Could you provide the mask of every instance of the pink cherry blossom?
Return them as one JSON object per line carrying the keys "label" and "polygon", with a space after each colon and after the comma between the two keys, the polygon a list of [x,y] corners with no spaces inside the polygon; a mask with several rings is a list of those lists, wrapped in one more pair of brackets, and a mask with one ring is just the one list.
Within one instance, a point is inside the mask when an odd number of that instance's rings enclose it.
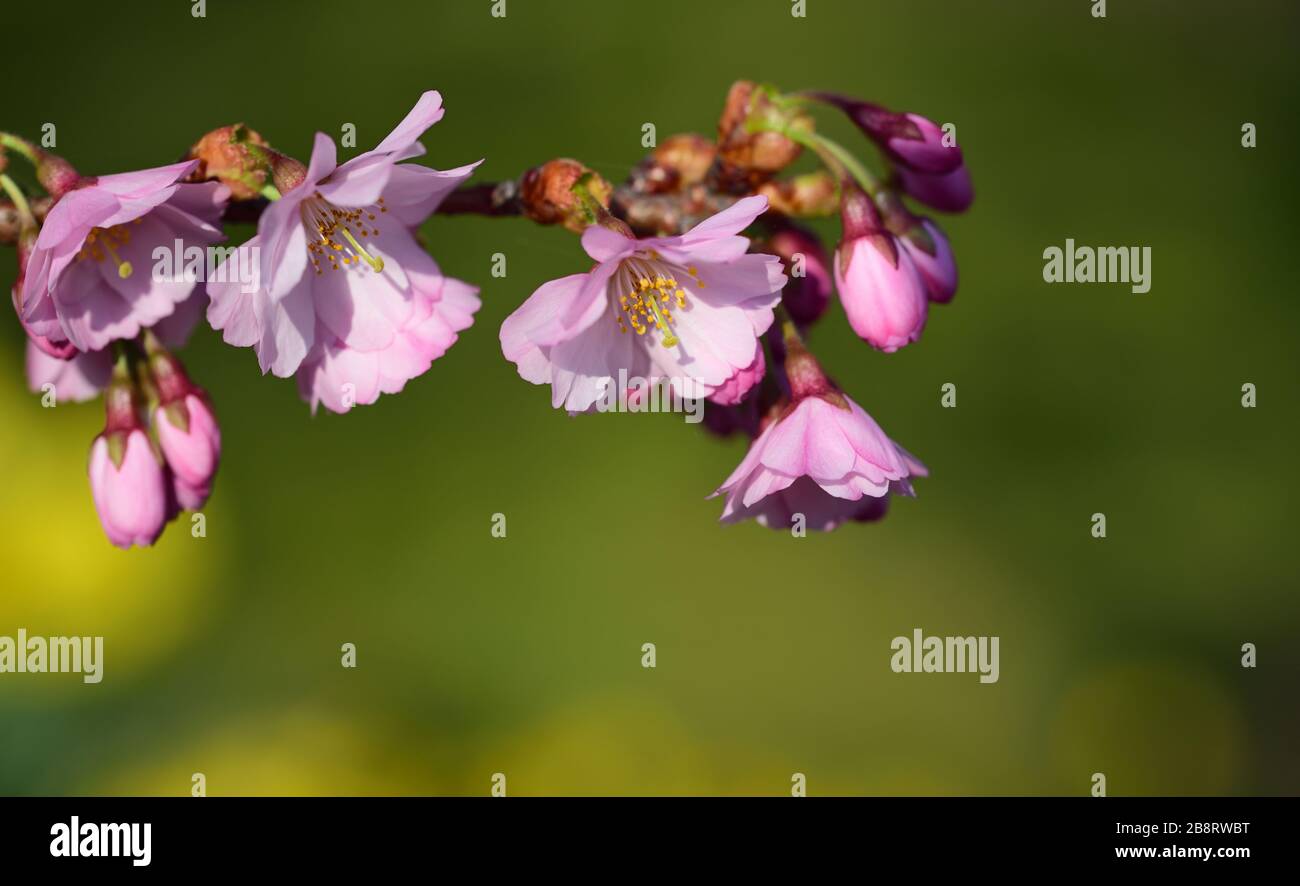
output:
{"label": "pink cherry blossom", "polygon": [[[110,349],[86,352],[73,350],[68,358],[53,357],[30,338],[27,343],[25,364],[28,387],[34,393],[41,393],[46,384],[53,384],[58,402],[84,402],[98,396],[108,383],[112,372],[113,360]],[[159,321],[152,327],[153,331],[164,344],[171,348],[180,348],[185,344],[206,307],[207,299],[203,292],[197,291],[176,307],[173,313]]]}
{"label": "pink cherry blossom", "polygon": [[739,371],[708,396],[710,401],[721,406],[734,406],[740,403],[753,388],[757,384],[762,381],[766,371],[764,352],[761,341],[756,341],[754,358],[750,365]]}
{"label": "pink cherry blossom", "polygon": [[299,388],[310,401],[335,409],[347,400],[345,384],[356,389],[355,403],[373,402],[378,393],[400,390],[404,382],[425,372],[469,323],[479,303],[471,286],[446,278],[412,233],[449,193],[470,176],[477,162],[447,172],[401,162],[424,154],[418,138],[444,115],[439,93],[426,91],[403,121],[374,149],[338,166],[334,142],[319,132],[304,179],[263,211],[256,236],[240,247],[239,260],[255,270],[251,286],[232,279],[210,282],[208,319],[230,345],[255,347],[261,369],[285,378],[300,371]]}
{"label": "pink cherry blossom", "polygon": [[803,512],[811,528],[832,528],[847,519],[874,519],[883,514],[883,506],[871,503],[890,494],[913,495],[910,477],[927,475],[924,467],[887,437],[874,420],[847,396],[832,388],[823,388],[820,393],[797,395],[795,401],[765,427],[753,443],[743,461],[713,495],[726,495],[722,520],[727,523],[755,517],[762,525],[789,527],[790,514]]}
{"label": "pink cherry blossom", "polygon": [[845,522],[874,522],[884,518],[887,512],[890,497],[888,493],[879,497],[864,496],[857,500],[844,499],[828,493],[808,476],[801,476],[788,487],[764,497],[749,507],[742,506],[725,518],[724,522],[732,523],[752,519],[761,526],[779,530],[790,530],[795,524],[796,515],[801,515],[805,529],[817,531],[831,531]]}
{"label": "pink cherry blossom", "polygon": [[33,393],[42,393],[45,385],[52,385],[57,402],[84,402],[97,397],[109,381],[113,366],[112,356],[108,350],[95,351],[86,353],[77,352],[67,360],[49,356],[36,344],[29,340],[26,347],[25,367],[28,386]]}
{"label": "pink cherry blossom", "polygon": [[186,247],[204,247],[222,240],[219,221],[229,190],[218,183],[187,184],[179,183],[197,164],[197,160],[158,168],[82,180],[77,187],[60,198],[45,219],[26,268],[21,297],[22,317],[30,335],[54,343],[68,341],[80,351],[98,351],[114,340],[132,337],[167,316],[196,289],[194,281],[155,274],[154,250],[160,246],[172,251],[178,239]]}
{"label": "pink cherry blossom", "polygon": [[750,241],[739,234],[767,209],[766,197],[748,197],[707,219],[680,236],[639,238],[599,225],[590,226],[582,236],[582,247],[597,264],[589,273],[572,275],[543,284],[501,325],[502,351],[528,382],[551,385],[553,406],[576,414],[590,410],[625,370],[627,376],[669,383],[675,395],[692,398],[714,394],[732,382],[737,390],[752,384],[757,370],[756,341],[769,327],[786,278],[778,257],[746,253]]}
{"label": "pink cherry blossom", "polygon": [[299,369],[297,375],[301,396],[315,409],[321,403],[334,412],[345,413],[354,405],[366,405],[375,402],[381,393],[396,393],[402,390],[406,381],[422,374],[457,341],[458,333],[469,327],[480,304],[475,287],[451,278],[443,278],[438,291],[433,295],[417,292],[412,313],[388,347],[370,351],[351,348],[322,328],[318,330],[318,343]]}

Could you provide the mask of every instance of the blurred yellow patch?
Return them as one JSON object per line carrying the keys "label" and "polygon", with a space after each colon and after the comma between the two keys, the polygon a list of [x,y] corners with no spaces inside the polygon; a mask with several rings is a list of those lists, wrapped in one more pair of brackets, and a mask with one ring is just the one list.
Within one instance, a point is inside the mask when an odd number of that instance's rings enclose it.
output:
{"label": "blurred yellow patch", "polygon": [[446,793],[438,778],[439,765],[428,759],[428,748],[406,746],[407,756],[394,745],[391,730],[371,718],[356,722],[311,706],[268,715],[246,714],[233,724],[196,723],[193,738],[163,749],[150,748],[139,765],[127,766],[90,791],[96,794],[164,796],[191,795],[196,772],[203,775],[207,796],[365,796],[424,795]]}

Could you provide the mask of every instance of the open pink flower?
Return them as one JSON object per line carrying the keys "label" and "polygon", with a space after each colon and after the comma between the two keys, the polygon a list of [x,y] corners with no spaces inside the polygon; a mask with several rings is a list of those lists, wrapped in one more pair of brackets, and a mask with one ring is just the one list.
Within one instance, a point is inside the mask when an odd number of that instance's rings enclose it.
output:
{"label": "open pink flower", "polygon": [[874,522],[884,518],[888,510],[890,493],[878,497],[864,496],[857,500],[844,499],[828,493],[809,476],[801,476],[786,488],[762,498],[749,507],[741,506],[723,518],[724,522],[732,523],[752,519],[761,526],[779,530],[790,530],[795,524],[796,516],[801,516],[804,528],[815,531],[831,531],[846,522]]}
{"label": "open pink flower", "polygon": [[110,379],[113,363],[111,352],[106,350],[83,353],[79,352],[67,360],[51,356],[29,339],[27,343],[25,366],[29,389],[35,393],[42,393],[45,385],[52,385],[57,402],[84,402],[98,396]]}
{"label": "open pink flower", "polygon": [[773,417],[752,444],[743,461],[714,494],[727,496],[721,521],[732,522],[753,518],[763,525],[788,528],[792,514],[803,513],[810,528],[829,529],[846,520],[875,520],[884,514],[883,500],[888,494],[914,495],[910,477],[927,475],[926,468],[889,439],[864,410],[827,381],[811,357],[804,353],[786,364],[803,367],[791,372],[792,402]]}
{"label": "open pink flower", "polygon": [[450,192],[471,175],[476,163],[445,172],[401,162],[425,153],[417,139],[444,115],[439,93],[426,91],[406,118],[374,149],[338,166],[334,142],[318,132],[304,179],[264,210],[256,236],[240,247],[240,267],[253,268],[251,284],[233,278],[209,283],[209,320],[229,344],[255,347],[261,368],[283,378],[303,370],[300,386],[305,395],[332,408],[344,400],[343,385],[352,384],[358,394],[353,402],[372,402],[379,391],[399,390],[404,382],[424,372],[450,343],[445,330],[463,330],[479,304],[470,287],[446,279],[412,233]]}
{"label": "open pink flower", "polygon": [[57,201],[45,220],[26,268],[21,297],[22,317],[30,335],[51,342],[69,341],[78,351],[98,351],[114,340],[134,337],[140,330],[170,315],[194,290],[196,282],[154,273],[156,248],[204,247],[223,239],[218,224],[229,189],[217,183],[183,184],[178,182],[195,167],[197,160],[153,169],[86,179]]}
{"label": "open pink flower", "polygon": [[757,338],[769,327],[786,278],[778,257],[746,253],[750,241],[739,234],[767,208],[766,197],[747,197],[678,236],[639,239],[599,225],[587,228],[582,237],[583,248],[597,264],[589,273],[571,275],[543,284],[501,325],[502,351],[528,382],[551,385],[553,406],[574,413],[586,412],[616,384],[621,372],[658,383],[668,381],[677,397],[706,397],[734,382],[733,394],[752,384],[759,365],[756,356]]}
{"label": "open pink flower", "polygon": [[[25,365],[28,388],[35,393],[41,393],[46,384],[53,384],[58,402],[83,402],[97,397],[109,382],[113,366],[113,358],[110,349],[86,352],[73,351],[68,358],[54,357],[30,338],[27,343]],[[156,323],[152,328],[159,340],[172,349],[183,347],[206,307],[207,299],[201,291],[195,291],[169,315]]]}
{"label": "open pink flower", "polygon": [[321,403],[334,412],[345,413],[354,405],[374,403],[381,393],[396,393],[402,390],[406,381],[422,374],[457,341],[458,333],[472,325],[474,314],[481,304],[475,287],[453,278],[443,278],[432,294],[416,292],[413,311],[395,337],[391,346],[381,350],[365,351],[350,347],[323,328],[318,329],[318,342],[297,373],[300,393],[314,410]]}
{"label": "open pink flower", "polygon": [[754,358],[750,365],[742,369],[713,391],[708,397],[711,402],[720,406],[735,406],[741,403],[750,392],[765,377],[766,367],[763,347],[761,341],[756,341]]}

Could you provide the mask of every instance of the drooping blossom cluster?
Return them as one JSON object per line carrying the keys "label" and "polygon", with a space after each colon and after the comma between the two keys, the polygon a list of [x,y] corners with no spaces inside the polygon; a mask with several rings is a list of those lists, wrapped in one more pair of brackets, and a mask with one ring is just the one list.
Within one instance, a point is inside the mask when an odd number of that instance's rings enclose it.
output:
{"label": "drooping blossom cluster", "polygon": [[[0,159],[9,151],[31,160],[46,196],[31,202],[0,165],[0,181],[18,220],[19,277],[11,292],[17,317],[27,334],[27,371],[30,388],[56,401],[79,402],[104,394],[106,424],[91,446],[89,473],[93,503],[108,540],[120,547],[151,545],[178,513],[203,507],[209,497],[221,453],[221,435],[211,400],[190,378],[175,352],[202,316],[232,345],[253,347],[263,372],[296,377],[303,400],[339,413],[397,391],[427,370],[471,323],[479,304],[474,287],[446,277],[417,241],[415,231],[445,197],[471,175],[476,163],[445,172],[407,162],[425,153],[418,140],[443,114],[440,94],[426,91],[406,118],[374,149],[338,165],[334,142],[319,133],[307,166],[277,151],[243,125],[223,127],[202,137],[186,162],[134,172],[85,178],[64,160],[10,134],[0,134]],[[257,234],[238,247],[217,250],[227,215],[247,218],[249,209],[260,215]]]}
{"label": "drooping blossom cluster", "polygon": [[[784,94],[741,80],[728,93],[715,139],[690,133],[667,138],[616,188],[575,159],[551,159],[511,181],[468,187],[476,162],[443,172],[414,162],[426,152],[419,140],[443,115],[441,96],[429,91],[375,148],[340,163],[334,141],[318,132],[307,164],[298,162],[240,123],[203,134],[183,163],[100,177],[83,177],[68,162],[6,132],[0,135],[0,241],[17,245],[19,274],[10,294],[27,336],[27,375],[32,390],[73,402],[105,397],[106,427],[92,443],[89,470],[93,503],[109,541],[121,547],[152,544],[168,521],[207,502],[221,455],[221,435],[210,396],[192,382],[176,353],[201,317],[231,346],[252,348],[262,372],[294,379],[309,407],[341,413],[402,390],[454,344],[480,306],[476,286],[447,277],[425,250],[416,231],[433,212],[521,217],[578,232],[591,267],[539,286],[501,325],[501,351],[526,381],[549,387],[552,406],[573,415],[605,409],[611,401],[643,405],[654,389],[679,399],[707,401],[704,425],[718,435],[751,437],[749,453],[714,494],[724,497],[722,520],[821,529],[882,518],[893,495],[913,495],[912,480],[927,470],[828,378],[803,338],[837,296],[852,330],[875,349],[889,354],[920,339],[931,304],[950,302],[958,285],[955,259],[945,233],[906,202],[961,212],[972,203],[970,175],[949,130],[924,117],[829,93]],[[874,170],[816,130],[813,108],[837,107],[879,150]],[[4,172],[11,154],[30,160],[45,194],[30,199]],[[806,220],[839,213],[840,244],[829,252]],[[238,245],[226,245],[226,224],[256,220],[256,233]],[[783,175],[806,149],[822,162],[816,172]]]}

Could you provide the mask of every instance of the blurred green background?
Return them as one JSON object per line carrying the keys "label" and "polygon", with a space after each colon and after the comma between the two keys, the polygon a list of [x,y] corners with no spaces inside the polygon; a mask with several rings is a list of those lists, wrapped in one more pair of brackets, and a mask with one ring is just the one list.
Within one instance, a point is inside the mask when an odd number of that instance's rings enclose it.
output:
{"label": "blurred green background", "polygon": [[[0,632],[105,635],[105,681],[85,686],[76,675],[0,675],[0,793],[189,793],[191,772],[206,773],[209,793],[487,794],[492,773],[506,773],[510,793],[788,793],[792,772],[806,773],[810,794],[1086,794],[1093,772],[1106,772],[1110,794],[1300,793],[1296,556],[1297,306],[1294,265],[1299,12],[1293,3],[1111,2],[1106,20],[1091,17],[1091,3],[808,0],[807,19],[792,18],[789,1],[614,3],[591,0],[508,0],[507,18],[492,18],[490,0],[278,4],[209,0],[202,20],[183,2],[118,4],[110,14],[10,3],[0,19],[10,37],[0,127],[38,138],[43,122],[57,124],[58,150],[87,174],[172,163],[202,131],[240,120],[304,160],[314,132],[356,124],[360,151],[382,138],[425,88],[442,90],[448,114],[425,138],[428,164],[446,168],[486,156],[476,181],[501,180],[554,156],[575,156],[618,180],[643,156],[640,127],[712,133],[728,84],[740,78],[849,92],[955,124],[978,190],[971,213],[945,220],[963,275],[955,303],[934,310],[921,343],[887,357],[859,342],[834,305],[810,341],[838,382],[933,472],[883,523],[798,539],[753,525],[719,527],[720,502],[704,500],[744,453],[669,415],[563,416],[500,355],[497,327],[540,282],[588,266],[572,234],[515,220],[435,217],[422,228],[445,271],[482,287],[483,310],[457,346],[403,393],[345,415],[310,415],[291,382],[259,375],[255,357],[202,326],[183,358],[218,404],[226,449],[203,540],[174,524],[154,550],[119,552],[101,536],[85,479],[86,452],[103,419],[99,403],[45,410],[22,383],[22,332],[10,321],[0,339],[0,560]],[[1081,244],[1152,246],[1153,287],[1045,285],[1041,251],[1070,237]],[[1001,679],[891,673],[890,639],[924,632],[1001,637]],[[867,150],[847,126],[827,116],[825,130]],[[943,383],[958,385],[958,409],[939,407]],[[1240,147],[1242,122],[1258,125],[1258,148]],[[1240,667],[1244,642],[1259,646],[1259,668]],[[1240,407],[1243,383],[1258,385],[1259,408]],[[1107,514],[1108,538],[1090,537],[1092,513]],[[342,643],[357,644],[358,668],[340,667]],[[488,274],[494,252],[508,255],[508,278]],[[640,667],[645,642],[657,643],[657,669]],[[0,279],[13,279],[13,250],[2,249]],[[490,536],[496,512],[508,517],[508,538]]]}

